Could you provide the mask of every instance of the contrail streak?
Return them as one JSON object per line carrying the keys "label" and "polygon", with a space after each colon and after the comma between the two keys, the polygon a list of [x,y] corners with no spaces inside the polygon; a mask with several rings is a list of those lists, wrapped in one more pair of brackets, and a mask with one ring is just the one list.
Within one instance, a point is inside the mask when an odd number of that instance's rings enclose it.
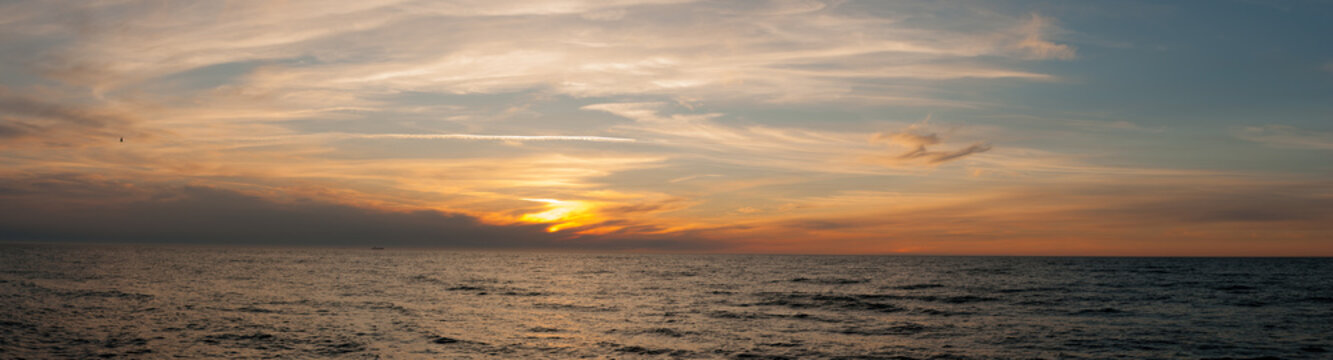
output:
{"label": "contrail streak", "polygon": [[467,140],[500,141],[577,141],[600,142],[635,142],[635,139],[625,138],[594,136],[536,136],[514,135],[489,135],[467,134],[367,134],[351,136],[358,138],[408,139],[446,139]]}

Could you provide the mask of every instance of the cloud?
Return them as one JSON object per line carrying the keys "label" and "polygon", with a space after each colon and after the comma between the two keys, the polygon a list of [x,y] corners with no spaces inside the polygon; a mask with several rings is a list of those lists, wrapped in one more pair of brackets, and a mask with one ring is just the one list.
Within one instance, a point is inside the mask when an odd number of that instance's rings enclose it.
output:
{"label": "cloud", "polygon": [[887,133],[876,133],[871,136],[871,143],[882,142],[911,149],[906,152],[891,157],[878,156],[873,158],[878,162],[892,164],[898,164],[916,162],[922,162],[926,164],[933,165],[959,159],[974,154],[981,153],[991,150],[991,144],[977,143],[961,149],[946,151],[930,150],[929,147],[942,143],[942,137],[935,133],[922,133],[915,124],[904,131]]}
{"label": "cloud", "polygon": [[987,144],[974,144],[965,148],[952,151],[927,151],[925,147],[919,147],[915,150],[899,155],[899,159],[907,160],[916,159],[923,159],[929,164],[937,164],[961,158],[968,155],[985,152],[991,150],[991,145]]}
{"label": "cloud", "polygon": [[1049,18],[1033,13],[1028,20],[1020,28],[1022,39],[1015,45],[1027,58],[1040,60],[1047,59],[1070,60],[1077,56],[1074,48],[1067,45],[1057,44],[1046,39],[1054,28],[1053,21]]}
{"label": "cloud", "polygon": [[1259,223],[1286,224],[1295,227],[1324,223],[1333,220],[1333,183],[1278,183],[1266,184],[1219,186],[1203,186],[1203,190],[1174,189],[1171,194],[1163,194],[1159,191],[1151,191],[1158,194],[1150,196],[1122,194],[1124,198],[1118,201],[1108,201],[1099,209],[1089,209],[1086,213],[1094,216],[1114,218],[1128,223],[1147,224],[1255,224]]}
{"label": "cloud", "polygon": [[[43,145],[66,147],[89,143],[90,138],[114,139],[120,136],[137,136],[143,134],[132,129],[134,122],[130,117],[124,116],[117,111],[103,110],[96,105],[82,104],[48,100],[25,94],[16,93],[0,85],[0,138],[15,140],[35,140]],[[7,147],[12,144],[0,144],[0,148]]]}
{"label": "cloud", "polygon": [[4,179],[0,186],[0,236],[6,240],[165,243],[298,245],[412,246],[469,248],[557,248],[681,250],[713,246],[686,239],[677,239],[659,235],[640,238],[629,236],[573,236],[547,233],[544,224],[489,224],[469,215],[431,210],[394,211],[340,204],[309,198],[291,198],[281,201],[214,187],[138,184],[77,175],[47,175],[34,177]]}
{"label": "cloud", "polygon": [[8,119],[0,118],[0,139],[13,139],[27,136],[34,133],[39,130],[37,127],[30,125],[9,120]]}
{"label": "cloud", "polygon": [[611,215],[614,217],[618,217],[626,215],[640,215],[679,210],[686,208],[691,204],[686,199],[673,197],[660,200],[639,202],[621,205],[608,206],[596,209],[599,215]]}
{"label": "cloud", "polygon": [[580,97],[646,94],[774,102],[869,101],[932,105],[960,102],[891,86],[867,86],[866,80],[1013,79],[1050,80],[1052,75],[1020,70],[1007,61],[986,61],[991,58],[1071,59],[1073,48],[1047,41],[1054,20],[1036,14],[1023,18],[964,13],[970,20],[967,27],[944,26],[935,21],[903,21],[935,18],[929,9],[909,4],[882,4],[893,16],[874,16],[837,2],[795,1],[758,4],[671,1],[520,1],[503,3],[386,1],[373,3],[292,1],[235,6],[217,4],[183,7],[134,2],[99,5],[68,3],[9,7],[12,21],[0,25],[5,33],[75,40],[56,44],[25,63],[41,63],[46,75],[107,94],[126,89],[141,89],[176,75],[224,64],[259,63],[265,64],[221,83],[247,93],[292,94],[317,92],[361,95],[394,91],[464,94],[516,92],[535,89]]}
{"label": "cloud", "polygon": [[690,181],[703,178],[721,177],[724,175],[714,174],[702,174],[698,175],[692,175],[681,177],[671,179],[666,182],[670,183],[678,183]]}
{"label": "cloud", "polygon": [[1333,150],[1333,132],[1327,132],[1307,130],[1285,125],[1265,125],[1263,126],[1253,126],[1241,128],[1235,132],[1235,136],[1240,139],[1259,143],[1278,148]]}
{"label": "cloud", "polygon": [[18,116],[32,118],[36,121],[44,121],[53,122],[65,125],[71,125],[89,127],[102,127],[113,121],[113,118],[96,114],[70,106],[38,100],[33,98],[12,93],[4,88],[0,88],[0,113],[10,116]]}
{"label": "cloud", "polygon": [[847,219],[799,219],[797,220],[791,220],[783,221],[779,226],[796,229],[805,230],[835,230],[866,227],[871,224]]}
{"label": "cloud", "polygon": [[816,202],[867,211],[840,214],[800,213],[751,224],[756,231],[747,237],[777,236],[819,239],[792,251],[815,252],[889,252],[905,246],[920,247],[924,253],[1025,254],[1216,255],[1247,256],[1297,255],[1330,256],[1327,234],[1333,227],[1333,183],[1317,180],[1279,181],[1191,176],[1136,176],[1117,179],[1034,181],[1021,187],[953,189],[938,193],[873,193],[850,191]]}
{"label": "cloud", "polygon": [[920,134],[909,132],[900,132],[896,133],[877,133],[872,136],[872,142],[883,141],[891,143],[898,144],[910,147],[921,147],[939,144],[941,140],[939,136],[933,133],[929,134]]}
{"label": "cloud", "polygon": [[581,14],[580,16],[585,19],[597,21],[617,21],[622,19],[626,15],[627,11],[623,9],[614,9],[610,10],[606,10],[587,12]]}
{"label": "cloud", "polygon": [[650,143],[671,147],[677,157],[688,157],[750,168],[784,169],[809,173],[863,173],[887,170],[883,168],[868,170],[863,163],[853,160],[858,156],[868,156],[876,150],[866,144],[862,133],[827,131],[811,129],[773,127],[760,124],[729,124],[719,120],[729,115],[721,113],[672,113],[672,109],[665,103],[607,103],[583,106],[583,110],[602,111],[633,120],[633,124],[615,126],[614,131],[643,134],[637,137]]}
{"label": "cloud", "polygon": [[467,134],[364,134],[362,135],[351,135],[347,137],[377,139],[422,139],[431,140],[435,139],[450,140],[513,141],[517,142],[536,141],[572,141],[595,142],[635,142],[635,139],[626,138],[595,136],[544,136],[522,135],[489,135]]}

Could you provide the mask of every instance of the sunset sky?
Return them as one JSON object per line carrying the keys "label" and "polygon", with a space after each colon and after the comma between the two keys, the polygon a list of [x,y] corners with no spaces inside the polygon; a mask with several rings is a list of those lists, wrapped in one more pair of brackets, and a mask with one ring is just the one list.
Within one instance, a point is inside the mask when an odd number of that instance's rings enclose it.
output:
{"label": "sunset sky", "polygon": [[0,1],[0,240],[610,250],[663,252],[896,254],[1333,256],[1333,4],[1323,1],[947,1],[435,1],[79,1]]}

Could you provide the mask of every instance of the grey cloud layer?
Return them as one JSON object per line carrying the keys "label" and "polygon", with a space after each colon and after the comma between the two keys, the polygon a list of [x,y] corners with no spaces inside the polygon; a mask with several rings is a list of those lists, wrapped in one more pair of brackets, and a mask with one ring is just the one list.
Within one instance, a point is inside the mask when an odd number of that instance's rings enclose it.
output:
{"label": "grey cloud layer", "polygon": [[184,185],[143,185],[69,174],[11,178],[0,180],[0,240],[42,240],[287,245],[412,246],[466,248],[540,248],[698,250],[713,247],[695,239],[673,236],[636,235],[571,237],[546,232],[543,224],[515,225],[487,225],[468,215],[433,211],[396,212],[343,205],[315,199],[298,199],[282,202],[222,189]]}
{"label": "grey cloud layer", "polygon": [[95,143],[108,143],[120,137],[138,137],[144,134],[135,127],[136,118],[117,109],[109,109],[77,102],[63,102],[59,99],[54,99],[13,91],[0,84],[0,138],[8,141],[0,144],[0,150],[36,144],[46,147],[77,147]]}
{"label": "grey cloud layer", "polygon": [[[822,231],[873,231],[877,229],[911,229],[916,227],[968,225],[986,230],[965,235],[978,238],[992,238],[1040,233],[1066,234],[1071,229],[1097,229],[1098,233],[1083,233],[1078,236],[1099,236],[1122,237],[1126,234],[1161,234],[1184,229],[1191,231],[1220,231],[1227,237],[1250,237],[1253,233],[1233,233],[1238,228],[1253,231],[1329,233],[1328,223],[1333,220],[1333,182],[1292,182],[1254,183],[1219,181],[1214,182],[1178,179],[1164,184],[1144,185],[1126,181],[1097,184],[1050,183],[1040,188],[1028,188],[1009,193],[982,194],[959,201],[885,212],[864,217],[802,218],[784,220],[778,225],[792,229]],[[1309,241],[1328,241],[1316,236]],[[1002,208],[996,208],[995,203],[1007,204]]]}

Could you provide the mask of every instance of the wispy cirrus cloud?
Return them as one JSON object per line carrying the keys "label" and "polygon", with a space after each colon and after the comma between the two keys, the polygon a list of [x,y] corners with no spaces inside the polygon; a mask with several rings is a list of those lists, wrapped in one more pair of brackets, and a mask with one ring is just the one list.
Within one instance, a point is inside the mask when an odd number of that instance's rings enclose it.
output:
{"label": "wispy cirrus cloud", "polygon": [[[59,51],[43,52],[40,61],[47,74],[104,91],[138,87],[168,75],[225,64],[264,62],[245,74],[241,85],[250,92],[294,92],[321,89],[382,91],[387,89],[455,93],[494,93],[538,88],[579,97],[637,94],[763,99],[793,103],[825,100],[926,102],[947,100],[865,85],[869,79],[1053,79],[1053,75],[1021,70],[1000,62],[981,61],[982,57],[1071,58],[1074,50],[1049,39],[1056,28],[1050,18],[1032,14],[1028,18],[980,17],[971,25],[979,31],[906,25],[913,12],[903,11],[895,18],[874,18],[831,2],[743,4],[691,3],[676,1],[577,2],[523,1],[503,4],[397,1],[362,4],[295,1],[241,5],[205,4],[178,6],[131,2],[96,6],[74,3],[47,4],[67,12],[91,14],[112,11],[126,15],[118,18],[91,16],[64,19],[34,6],[7,5],[14,20],[3,25],[17,33],[32,33],[42,23],[45,33],[79,37]],[[688,27],[677,26],[676,18],[693,19]]]}
{"label": "wispy cirrus cloud", "polygon": [[1280,148],[1319,149],[1326,150],[1333,150],[1333,132],[1307,130],[1285,125],[1264,125],[1262,126],[1250,126],[1241,128],[1235,131],[1235,136],[1241,139]]}
{"label": "wispy cirrus cloud", "polygon": [[864,135],[858,133],[772,127],[759,124],[730,125],[717,120],[727,115],[720,113],[674,113],[666,103],[607,103],[583,106],[583,110],[607,112],[631,120],[635,123],[614,127],[617,131],[640,134],[640,138],[651,139],[654,143],[678,149],[677,155],[701,158],[717,162],[756,167],[832,173],[873,173],[877,169],[868,169],[864,164],[851,160],[858,154],[868,154],[874,150],[862,141]]}
{"label": "wispy cirrus cloud", "polygon": [[470,134],[347,134],[340,135],[349,138],[386,139],[408,139],[431,140],[466,140],[520,142],[537,141],[570,141],[593,142],[631,143],[637,140],[629,138],[596,136],[572,136],[550,135],[492,135]]}

